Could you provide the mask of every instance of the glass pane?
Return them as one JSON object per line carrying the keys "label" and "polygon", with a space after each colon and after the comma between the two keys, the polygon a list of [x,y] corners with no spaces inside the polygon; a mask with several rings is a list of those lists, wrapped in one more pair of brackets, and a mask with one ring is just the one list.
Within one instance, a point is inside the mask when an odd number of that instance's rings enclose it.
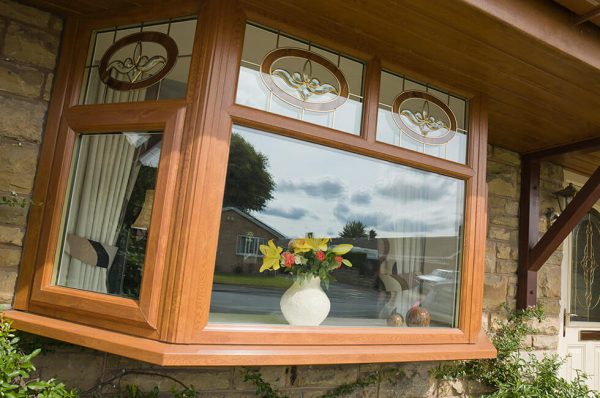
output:
{"label": "glass pane", "polygon": [[250,24],[246,28],[236,102],[241,104],[354,134],[359,134],[362,114],[364,64],[342,54],[319,47],[311,43],[290,37],[283,34]]}
{"label": "glass pane", "polygon": [[[128,102],[173,98],[174,99],[184,98],[186,93],[192,47],[193,47],[196,24],[196,19],[187,18],[176,20],[148,23],[142,25],[123,27],[116,27],[93,32],[84,73],[84,80],[79,104],[89,104]],[[106,53],[112,50],[116,51],[109,57],[106,67],[106,75],[100,76],[101,60]],[[133,35],[143,35],[117,49],[113,45],[119,40]],[[176,49],[175,53],[169,53],[169,42],[172,42]],[[107,82],[107,76],[121,83]],[[169,64],[172,55],[175,63]],[[132,86],[131,83],[141,83],[137,86]],[[149,84],[142,84],[145,80]]]}
{"label": "glass pane", "polygon": [[161,146],[162,132],[117,132],[108,134],[94,134],[82,135],[78,138],[73,159],[69,189],[62,226],[62,237],[54,277],[55,285],[133,298],[138,298],[140,288],[154,196]]}
{"label": "glass pane", "polygon": [[332,271],[329,287],[324,290],[330,301],[330,312],[321,325],[385,327],[389,324],[399,326],[409,313],[413,326],[419,324],[434,327],[452,327],[456,325],[461,262],[465,188],[464,181],[375,159],[237,126],[233,130],[220,230],[210,314],[210,322],[287,324],[280,307],[280,299],[294,281],[293,274],[302,268],[292,268],[292,274],[285,265],[275,271],[259,272],[265,257],[260,247],[270,241],[287,251],[291,240],[308,237],[332,239],[325,243],[329,251],[341,244],[352,244],[351,251],[340,256],[353,264]]}
{"label": "glass pane", "polygon": [[377,140],[419,152],[464,164],[466,163],[467,143],[468,102],[463,99],[394,74],[382,71],[380,90],[380,100],[378,117]]}
{"label": "glass pane", "polygon": [[595,275],[595,271],[600,273],[600,212],[593,209],[575,229],[572,235],[572,243],[573,247],[572,254],[571,293],[570,307],[571,321],[590,322],[600,322],[600,279]]}

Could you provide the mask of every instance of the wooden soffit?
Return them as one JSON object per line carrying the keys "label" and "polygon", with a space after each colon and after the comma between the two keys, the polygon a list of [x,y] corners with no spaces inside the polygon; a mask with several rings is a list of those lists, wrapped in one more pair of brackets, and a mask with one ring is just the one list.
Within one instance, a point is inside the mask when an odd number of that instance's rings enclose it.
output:
{"label": "wooden soffit", "polygon": [[[376,2],[361,2],[309,0],[298,2],[278,0],[239,0],[250,9],[254,8],[261,16],[281,21],[290,32],[368,60],[374,53],[381,56],[385,67],[434,84],[453,87],[460,94],[484,93],[489,101],[489,130],[491,143],[523,154],[594,138],[600,135],[600,28],[591,23],[575,25],[573,12],[551,0],[507,0],[503,1],[485,0],[442,1],[437,2],[406,0],[380,0]],[[107,0],[99,2],[84,0],[27,0],[30,4],[64,14],[91,15],[98,13],[123,13],[127,7],[143,7],[150,9],[160,0]],[[597,162],[598,156],[582,155],[580,159],[568,164],[574,170],[588,174],[594,171],[584,165]]]}

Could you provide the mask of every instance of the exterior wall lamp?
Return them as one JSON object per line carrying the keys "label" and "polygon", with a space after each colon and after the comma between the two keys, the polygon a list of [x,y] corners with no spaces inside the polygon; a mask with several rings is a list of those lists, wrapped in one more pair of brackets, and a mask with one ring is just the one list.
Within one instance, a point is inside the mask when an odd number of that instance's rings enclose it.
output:
{"label": "exterior wall lamp", "polygon": [[548,226],[552,225],[560,215],[566,208],[575,196],[578,191],[572,183],[569,183],[567,186],[560,190],[552,193],[557,200],[558,204],[559,212],[554,207],[548,208],[545,214],[547,220]]}

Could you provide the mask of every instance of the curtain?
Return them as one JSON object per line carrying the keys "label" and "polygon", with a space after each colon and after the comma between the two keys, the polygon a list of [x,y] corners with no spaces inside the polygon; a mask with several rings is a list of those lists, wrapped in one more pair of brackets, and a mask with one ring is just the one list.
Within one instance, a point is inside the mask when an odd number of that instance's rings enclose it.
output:
{"label": "curtain", "polygon": [[393,221],[393,228],[395,237],[383,238],[385,242],[380,245],[380,251],[383,255],[380,262],[379,276],[390,298],[380,312],[380,317],[387,317],[394,309],[403,316],[420,299],[419,284],[415,277],[424,272],[425,254],[427,235],[424,221],[425,217],[430,210],[426,204],[432,200],[426,174],[407,170],[391,177],[389,181],[393,187],[391,194],[397,203],[395,213],[402,216]]}
{"label": "curtain", "polygon": [[[125,200],[134,162],[135,147],[129,143],[126,137],[121,134],[103,135],[86,135],[81,138],[79,157],[76,164],[77,169],[72,189],[70,208],[67,223],[66,234],[72,234],[108,245],[115,245],[118,237],[120,220],[126,200]],[[106,293],[107,269],[83,263],[63,252],[59,280],[59,284],[73,288]]]}

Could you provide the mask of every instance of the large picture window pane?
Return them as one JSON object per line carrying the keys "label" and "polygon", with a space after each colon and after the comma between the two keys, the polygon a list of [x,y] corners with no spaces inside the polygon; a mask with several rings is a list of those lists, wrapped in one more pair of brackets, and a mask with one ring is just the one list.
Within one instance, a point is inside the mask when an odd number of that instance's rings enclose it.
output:
{"label": "large picture window pane", "polygon": [[280,298],[294,280],[284,270],[259,272],[264,257],[259,247],[272,239],[276,245],[286,248],[290,240],[307,236],[331,238],[331,245],[346,243],[354,246],[346,256],[354,265],[333,272],[333,278],[326,292],[331,302],[331,310],[323,325],[388,327],[388,319],[397,313],[405,318],[408,312],[416,308],[429,314],[431,327],[455,327],[461,266],[465,189],[464,181],[322,146],[237,126],[233,131],[221,222],[210,314],[210,322],[287,324],[280,311]]}
{"label": "large picture window pane", "polygon": [[133,298],[138,298],[141,282],[159,161],[162,134],[158,132],[126,132],[122,133],[82,135],[78,138],[73,159],[69,193],[67,198],[57,267],[55,271],[55,285]]}

